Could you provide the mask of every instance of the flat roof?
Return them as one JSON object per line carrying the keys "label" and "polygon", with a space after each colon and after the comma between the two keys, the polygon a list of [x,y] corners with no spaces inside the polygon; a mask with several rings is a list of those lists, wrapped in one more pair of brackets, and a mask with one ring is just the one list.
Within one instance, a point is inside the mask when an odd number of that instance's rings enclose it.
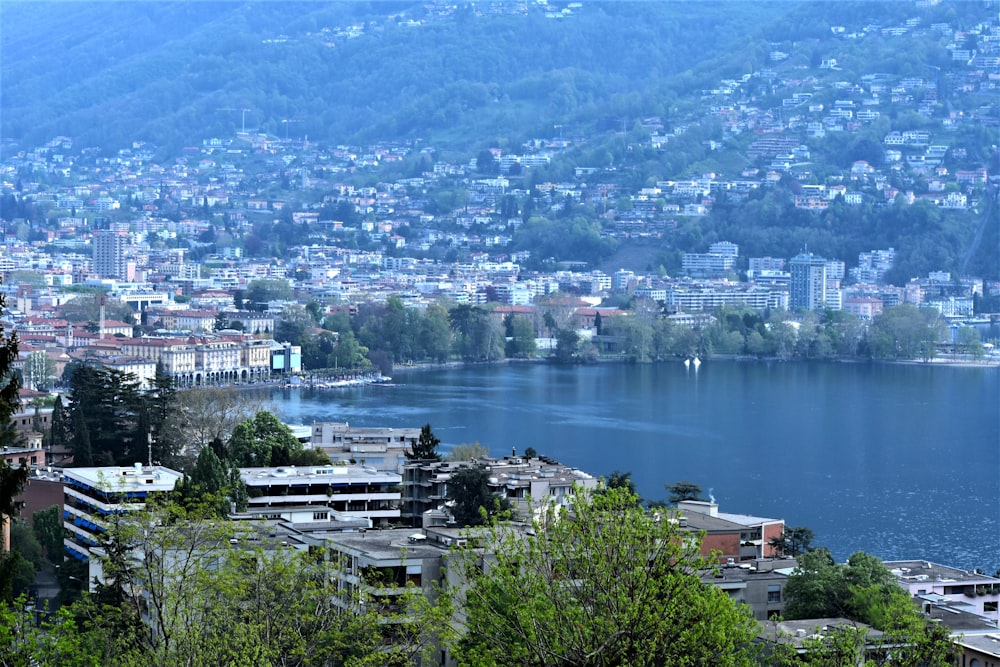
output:
{"label": "flat roof", "polygon": [[984,574],[964,570],[923,560],[901,560],[899,561],[884,561],[883,563],[902,583],[915,584],[926,582],[941,583],[957,582],[966,583],[995,583],[1000,584],[1000,579]]}
{"label": "flat roof", "polygon": [[144,466],[137,464],[133,466],[114,466],[71,468],[65,468],[62,472],[64,481],[74,481],[87,487],[110,493],[119,493],[149,491],[172,491],[175,485],[183,476],[180,472],[161,466]]}
{"label": "flat roof", "polygon": [[361,483],[369,483],[402,484],[402,476],[396,473],[378,470],[374,467],[357,465],[328,465],[324,466],[289,466],[240,468],[240,477],[249,486],[298,485],[327,484],[333,486]]}

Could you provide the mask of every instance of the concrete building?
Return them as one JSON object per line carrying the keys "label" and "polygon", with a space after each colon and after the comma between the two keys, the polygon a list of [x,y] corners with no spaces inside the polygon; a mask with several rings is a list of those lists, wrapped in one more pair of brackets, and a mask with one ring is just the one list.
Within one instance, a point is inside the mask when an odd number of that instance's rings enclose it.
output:
{"label": "concrete building", "polygon": [[128,267],[125,257],[125,250],[129,243],[128,234],[109,231],[99,231],[94,234],[93,241],[93,268],[95,273],[102,277],[124,279],[128,279]]}
{"label": "concrete building", "polygon": [[527,517],[534,508],[529,503],[551,502],[565,503],[576,488],[593,489],[597,487],[597,478],[583,471],[566,466],[546,457],[523,457],[512,456],[501,459],[488,458],[458,462],[420,462],[408,463],[403,466],[403,480],[402,519],[414,526],[422,525],[424,512],[444,507],[448,494],[448,481],[455,472],[463,468],[473,466],[485,469],[489,474],[489,488],[492,493],[509,501],[516,516]]}
{"label": "concrete building", "polygon": [[100,535],[108,529],[106,517],[144,509],[146,499],[152,495],[170,492],[182,477],[182,473],[160,466],[143,466],[140,462],[130,467],[113,466],[65,469],[62,474],[64,493],[63,509],[64,525],[68,535],[64,540],[65,551],[79,560],[90,561],[91,549],[99,545]]}
{"label": "concrete building", "polygon": [[402,479],[399,474],[359,465],[333,465],[329,466],[240,468],[240,475],[247,487],[250,509],[273,508],[275,517],[292,507],[313,507],[316,521],[327,520],[332,510],[348,517],[370,519],[374,525],[387,525],[400,519],[401,485]]}
{"label": "concrete building", "polygon": [[688,500],[677,503],[678,519],[682,528],[694,531],[703,531],[702,554],[708,556],[718,551],[720,562],[727,563],[731,560],[736,563],[764,558],[774,558],[780,554],[770,544],[772,539],[781,537],[784,531],[784,520],[747,515],[718,512],[718,504],[712,502]]}
{"label": "concrete building", "polygon": [[755,619],[763,621],[776,615],[782,617],[786,600],[784,591],[788,576],[793,571],[797,564],[794,558],[779,558],[777,559],[761,559],[740,563],[728,563],[711,572],[702,574],[702,580],[723,590],[735,601],[749,606]]}
{"label": "concrete building", "polygon": [[380,470],[400,473],[406,459],[405,454],[419,438],[421,429],[413,428],[351,427],[349,423],[323,422],[315,422],[312,426],[311,447],[323,451],[334,461],[346,461],[353,460]]}
{"label": "concrete building", "polygon": [[827,261],[810,253],[801,253],[789,261],[791,277],[790,308],[795,309],[814,310],[823,308],[826,303]]}
{"label": "concrete building", "polygon": [[939,600],[946,600],[959,608],[989,619],[995,624],[1000,622],[1000,579],[982,574],[921,560],[908,560],[904,561],[885,561],[884,565],[896,576],[897,583],[913,596],[934,596]]}

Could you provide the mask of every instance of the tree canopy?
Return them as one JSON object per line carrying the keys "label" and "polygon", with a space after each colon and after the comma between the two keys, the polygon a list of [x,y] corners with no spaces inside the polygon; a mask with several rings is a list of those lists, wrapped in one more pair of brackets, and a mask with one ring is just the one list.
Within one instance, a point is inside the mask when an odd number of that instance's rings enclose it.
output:
{"label": "tree canopy", "polygon": [[738,666],[752,666],[757,623],[720,588],[703,584],[698,572],[709,565],[699,554],[699,542],[682,536],[675,522],[660,521],[637,506],[636,497],[624,489],[612,489],[607,494],[575,495],[571,507],[544,507],[531,535],[523,535],[501,523],[486,531],[495,556],[486,559],[470,548],[457,563],[470,583],[463,597],[466,612],[465,633],[457,648],[460,664],[472,665],[548,667],[629,665],[646,666],[716,664]]}

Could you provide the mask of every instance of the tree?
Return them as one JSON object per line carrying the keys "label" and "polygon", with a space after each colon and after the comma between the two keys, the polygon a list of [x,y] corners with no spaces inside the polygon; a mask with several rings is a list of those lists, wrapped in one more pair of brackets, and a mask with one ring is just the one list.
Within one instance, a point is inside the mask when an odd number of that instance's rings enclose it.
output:
{"label": "tree", "polygon": [[702,496],[702,490],[699,485],[686,481],[682,481],[674,484],[664,485],[669,494],[668,503],[674,505],[680,502],[689,500],[698,501],[703,501],[707,500]]}
{"label": "tree", "polygon": [[58,564],[62,562],[64,553],[63,542],[62,508],[58,505],[54,505],[34,513],[32,521],[33,529],[39,542],[45,550],[45,554],[51,562]]}
{"label": "tree", "polygon": [[423,426],[417,440],[411,442],[411,450],[405,453],[408,460],[419,460],[440,461],[441,457],[437,451],[437,448],[441,441],[432,433],[431,426],[429,423]]}
{"label": "tree", "polygon": [[812,549],[811,544],[814,534],[811,529],[804,527],[791,527],[785,526],[782,535],[771,539],[770,544],[779,554],[783,556],[796,557],[809,551]]}
{"label": "tree", "polygon": [[280,465],[290,465],[291,454],[302,448],[301,444],[288,427],[279,421],[273,413],[266,411],[260,411],[254,417],[243,422],[236,427],[228,443],[227,448],[231,464],[237,467],[246,467]]}
{"label": "tree", "polygon": [[892,648],[893,664],[944,667],[951,665],[952,646],[948,631],[922,617],[914,601],[896,582],[894,576],[879,559],[863,552],[852,554],[846,563],[837,565],[827,549],[820,548],[799,556],[797,567],[789,577],[785,589],[786,599],[785,616],[790,619],[841,617],[869,625],[885,634],[880,639],[866,638],[848,660],[837,664],[858,664],[861,648],[866,642]]}
{"label": "tree", "polygon": [[459,526],[476,526],[483,525],[492,517],[508,510],[509,506],[505,498],[495,495],[489,488],[490,473],[486,469],[471,464],[452,473],[447,485],[448,500],[452,503],[450,508],[453,517]]}
{"label": "tree", "polygon": [[510,339],[507,343],[506,350],[506,356],[512,358],[530,358],[534,356],[537,349],[534,330],[531,320],[524,316],[518,315],[511,319],[511,327]]}
{"label": "tree", "polygon": [[[439,634],[447,634],[448,602],[430,604],[419,587],[407,585],[402,593],[391,583],[399,611],[386,613],[375,604],[366,605],[361,591],[348,592],[339,587],[323,551],[301,551],[285,546],[257,526],[215,521],[211,516],[189,511],[177,505],[167,504],[109,518],[100,563],[108,582],[72,608],[77,623],[71,632],[88,664],[128,667],[139,665],[278,665],[297,667],[344,665],[348,667],[411,666]],[[6,619],[0,616],[0,649],[4,646]],[[379,585],[370,585],[370,599],[380,599]]]}
{"label": "tree", "polygon": [[743,666],[754,664],[752,643],[758,624],[721,589],[703,584],[698,573],[710,564],[699,555],[699,542],[683,536],[675,522],[660,521],[637,506],[636,497],[621,488],[600,495],[575,494],[571,506],[545,506],[527,536],[504,524],[495,524],[479,541],[490,546],[485,559],[471,547],[459,555],[456,566],[469,585],[457,594],[466,611],[465,632],[456,649],[460,664],[502,666],[555,667],[629,665],[633,667],[712,664]]}
{"label": "tree", "polygon": [[259,394],[228,388],[205,387],[190,389],[177,393],[171,403],[162,428],[163,436],[173,442],[188,443],[189,448],[195,451],[217,439],[223,441],[228,440],[237,425],[252,417],[265,408],[266,402]]}
{"label": "tree", "polygon": [[56,364],[44,351],[39,350],[29,353],[24,364],[24,375],[29,387],[41,391],[48,391],[51,387],[55,379],[56,368]]}
{"label": "tree", "polygon": [[570,363],[575,360],[577,355],[580,339],[577,331],[571,328],[563,328],[557,330],[556,339],[556,343],[555,358],[558,363]]}
{"label": "tree", "polygon": [[489,456],[489,448],[477,442],[472,443],[465,443],[455,446],[448,454],[445,460],[452,462],[463,461],[469,461]]}

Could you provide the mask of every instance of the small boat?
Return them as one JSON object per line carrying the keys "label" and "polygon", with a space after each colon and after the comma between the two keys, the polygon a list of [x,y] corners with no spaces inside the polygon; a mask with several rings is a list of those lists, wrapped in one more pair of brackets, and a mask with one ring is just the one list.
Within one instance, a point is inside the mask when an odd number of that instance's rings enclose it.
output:
{"label": "small boat", "polygon": [[699,358],[697,356],[693,358],[693,364],[696,369],[700,366],[701,362]]}

